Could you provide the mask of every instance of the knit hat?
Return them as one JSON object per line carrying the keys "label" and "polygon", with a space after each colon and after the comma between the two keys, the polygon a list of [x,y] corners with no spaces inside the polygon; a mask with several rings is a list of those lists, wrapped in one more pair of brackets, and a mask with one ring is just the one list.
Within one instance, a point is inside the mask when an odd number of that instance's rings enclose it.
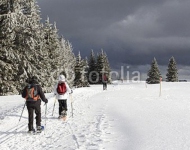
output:
{"label": "knit hat", "polygon": [[34,81],[38,81],[38,78],[36,76],[32,76],[31,80]]}
{"label": "knit hat", "polygon": [[59,77],[59,81],[61,81],[65,82],[65,76],[64,75],[60,75]]}

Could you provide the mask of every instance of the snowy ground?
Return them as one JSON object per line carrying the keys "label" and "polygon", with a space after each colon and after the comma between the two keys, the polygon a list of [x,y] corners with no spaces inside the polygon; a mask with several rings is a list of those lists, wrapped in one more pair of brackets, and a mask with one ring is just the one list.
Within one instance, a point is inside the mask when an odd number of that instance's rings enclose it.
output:
{"label": "snowy ground", "polygon": [[[73,95],[74,118],[69,117],[67,121],[63,122],[57,119],[58,115],[58,103],[56,103],[55,111],[52,117],[52,113],[54,101],[54,98],[52,94],[46,94],[49,100],[48,107],[46,125],[45,131],[39,135],[31,135],[27,134],[27,109],[25,108],[20,122],[18,123],[24,104],[24,100],[19,96],[0,96],[0,146],[1,150],[74,150],[156,150],[190,150],[190,83],[162,83],[162,87],[161,96],[159,96],[160,85],[147,85],[143,82],[137,83],[119,83],[115,82],[114,85],[108,85],[108,91],[102,91],[102,85],[96,85],[86,88],[75,89]],[[42,104],[42,124],[45,124],[45,108]],[[68,99],[68,116],[71,116],[70,102]]]}

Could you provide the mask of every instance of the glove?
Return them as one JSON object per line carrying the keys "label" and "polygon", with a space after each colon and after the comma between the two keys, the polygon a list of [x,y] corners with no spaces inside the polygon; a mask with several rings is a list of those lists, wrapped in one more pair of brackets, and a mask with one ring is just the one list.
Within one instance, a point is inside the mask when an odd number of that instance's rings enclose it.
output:
{"label": "glove", "polygon": [[45,104],[49,103],[48,102],[48,100],[46,98]]}
{"label": "glove", "polygon": [[68,94],[72,94],[73,92],[73,90],[70,90],[72,91]]}

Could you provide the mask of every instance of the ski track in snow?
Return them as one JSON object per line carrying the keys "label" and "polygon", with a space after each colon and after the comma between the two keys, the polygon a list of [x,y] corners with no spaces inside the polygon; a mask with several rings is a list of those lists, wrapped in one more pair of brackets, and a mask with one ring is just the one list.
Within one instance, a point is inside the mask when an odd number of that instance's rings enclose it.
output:
{"label": "ski track in snow", "polygon": [[[56,101],[54,112],[54,116],[52,116],[52,112],[54,103],[54,97],[49,96],[48,98],[49,100],[47,112],[47,119],[45,116],[45,107],[43,101],[41,106],[42,112],[42,125],[44,125],[46,119],[46,123],[45,130],[41,134],[37,135],[30,135],[27,133],[28,115],[26,107],[25,108],[20,122],[18,123],[23,107],[23,105],[18,106],[10,110],[5,111],[0,114],[1,123],[0,124],[0,145],[1,149],[6,150],[12,149],[16,150],[25,149],[29,150],[38,149],[49,150],[54,149],[59,150],[95,150],[106,149],[102,145],[103,142],[109,142],[113,139],[109,139],[109,135],[112,133],[108,131],[110,127],[110,121],[105,113],[106,107],[106,103],[109,99],[109,97],[104,96],[104,92],[108,92],[100,89],[96,90],[86,89],[84,88],[83,92],[74,91],[73,98],[74,118],[71,117],[71,108],[70,99],[67,100],[68,106],[68,119],[64,122],[57,119],[58,113],[58,102]],[[96,97],[99,93],[105,102],[101,107],[97,109],[93,107],[93,96]],[[35,119],[34,122],[35,125]]]}
{"label": "ski track in snow", "polygon": [[[130,83],[120,84],[117,82],[108,86],[108,91],[103,91],[101,85],[93,85],[92,88],[84,88],[74,89],[73,98],[74,118],[71,117],[71,103],[68,98],[68,119],[64,122],[57,119],[58,115],[58,102],[56,101],[54,112],[54,116],[52,116],[52,112],[55,100],[51,93],[47,94],[47,98],[49,99],[47,113],[47,118],[45,118],[45,107],[43,101],[41,106],[42,114],[42,125],[45,125],[45,119],[46,121],[45,131],[38,135],[27,135],[28,113],[25,107],[21,120],[18,125],[19,119],[23,108],[22,99],[16,96],[5,98],[1,96],[0,125],[0,149],[3,150],[82,150],[163,150],[189,150],[190,144],[190,119],[189,83],[163,83],[161,97],[159,92],[160,86],[158,85],[147,85],[143,83]],[[17,98],[21,102],[17,103],[14,102]],[[8,99],[8,103],[4,101]],[[9,108],[9,102],[11,103]]]}

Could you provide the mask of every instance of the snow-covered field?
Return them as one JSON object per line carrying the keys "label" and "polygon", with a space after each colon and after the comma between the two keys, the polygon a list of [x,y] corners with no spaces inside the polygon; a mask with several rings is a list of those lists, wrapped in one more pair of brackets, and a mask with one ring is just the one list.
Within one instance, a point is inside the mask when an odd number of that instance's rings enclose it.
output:
{"label": "snow-covered field", "polygon": [[[27,134],[28,114],[25,107],[20,123],[19,120],[24,104],[24,100],[19,96],[0,96],[0,149],[3,150],[83,150],[190,150],[190,83],[167,83],[163,82],[162,85],[161,96],[159,96],[160,88],[160,84],[152,85],[147,85],[143,82],[131,83],[126,82],[122,83],[115,81],[113,85],[108,85],[108,91],[102,91],[102,85],[94,85],[89,88],[83,88],[75,89],[72,96],[73,100],[74,113],[74,117],[69,117],[66,123],[57,119],[58,115],[58,104],[56,101],[54,116],[52,116],[53,106],[55,100],[51,93],[46,95],[49,100],[47,112],[47,118],[45,118],[45,108],[42,102],[42,124],[45,124],[45,119],[46,119],[46,126],[44,132],[39,135],[31,135]],[[71,109],[70,100],[68,100],[68,116],[71,116]]]}

